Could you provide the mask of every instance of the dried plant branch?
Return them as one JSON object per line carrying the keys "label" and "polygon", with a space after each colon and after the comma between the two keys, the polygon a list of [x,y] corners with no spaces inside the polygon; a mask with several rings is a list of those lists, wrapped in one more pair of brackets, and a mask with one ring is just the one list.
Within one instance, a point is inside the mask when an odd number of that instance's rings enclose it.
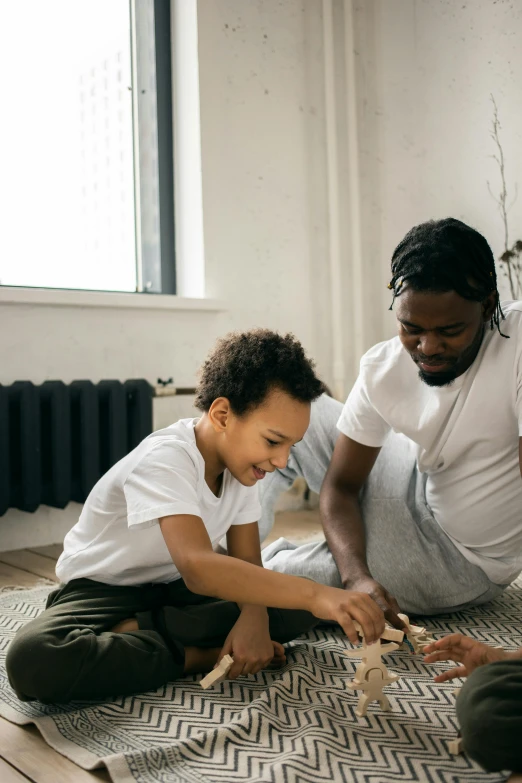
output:
{"label": "dried plant branch", "polygon": [[494,96],[490,95],[493,106],[493,118],[490,136],[497,148],[497,152],[491,156],[499,167],[501,186],[500,194],[495,197],[488,180],[487,185],[490,194],[498,206],[502,221],[504,233],[504,249],[499,259],[508,278],[511,296],[516,300],[522,292],[522,241],[518,240],[514,243],[513,248],[509,248],[509,231],[508,214],[518,196],[518,186],[515,184],[515,195],[508,205],[508,194],[505,171],[505,158],[500,136],[501,126],[498,114],[498,108]]}

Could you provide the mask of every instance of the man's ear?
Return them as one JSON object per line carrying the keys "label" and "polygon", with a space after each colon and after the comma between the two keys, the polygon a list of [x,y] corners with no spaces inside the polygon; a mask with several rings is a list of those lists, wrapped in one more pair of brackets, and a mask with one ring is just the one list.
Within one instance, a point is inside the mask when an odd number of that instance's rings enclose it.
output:
{"label": "man's ear", "polygon": [[215,432],[219,434],[226,430],[231,414],[231,408],[229,400],[224,397],[218,397],[212,404],[207,414],[209,421],[210,421]]}
{"label": "man's ear", "polygon": [[484,322],[489,321],[492,317],[494,313],[499,297],[497,289],[489,294],[487,298],[483,302],[482,306],[483,312],[483,318]]}

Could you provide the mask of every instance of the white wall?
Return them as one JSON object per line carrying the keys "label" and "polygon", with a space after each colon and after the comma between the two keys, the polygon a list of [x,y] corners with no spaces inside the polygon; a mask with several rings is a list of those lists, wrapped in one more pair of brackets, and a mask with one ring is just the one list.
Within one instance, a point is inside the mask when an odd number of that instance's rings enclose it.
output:
{"label": "white wall", "polygon": [[[497,101],[507,165],[508,185],[513,195],[516,180],[522,188],[522,46],[522,3],[505,0],[461,0],[356,0],[358,31],[358,56],[361,94],[361,155],[364,194],[363,207],[370,257],[381,262],[384,283],[388,281],[389,260],[396,244],[413,224],[429,219],[453,216],[473,225],[487,237],[497,258],[503,249],[502,225],[497,208],[487,189],[488,180],[496,194],[500,189],[499,171],[492,157],[496,150],[490,137],[492,117],[491,93]],[[511,211],[512,240],[522,237],[522,192]],[[380,289],[382,307],[391,301],[385,285]],[[395,329],[391,313],[388,320],[389,334]]]}

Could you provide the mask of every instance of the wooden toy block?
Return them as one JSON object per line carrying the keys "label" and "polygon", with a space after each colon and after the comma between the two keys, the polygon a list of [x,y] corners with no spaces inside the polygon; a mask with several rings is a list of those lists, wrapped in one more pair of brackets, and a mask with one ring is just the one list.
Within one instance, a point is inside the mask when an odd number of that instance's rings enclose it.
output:
{"label": "wooden toy block", "polygon": [[[390,626],[386,625],[384,630],[380,638],[389,641],[402,643],[404,636],[404,632],[398,629],[393,628]],[[354,621],[354,624],[359,635],[359,636],[363,637],[362,628],[358,622]]]}
{"label": "wooden toy block", "polygon": [[404,645],[410,647],[414,653],[422,653],[426,646],[436,641],[427,631],[426,628],[411,624],[407,615],[401,613],[398,615],[405,624],[407,628],[406,638],[409,645]]}
{"label": "wooden toy block", "polygon": [[385,640],[395,642],[402,643],[405,635],[405,633],[401,630],[393,628],[390,626],[386,626],[384,631],[381,635],[381,638]]}
{"label": "wooden toy block", "polygon": [[458,736],[448,742],[448,748],[449,752],[453,755],[458,755],[463,752],[462,737]]}
{"label": "wooden toy block", "polygon": [[229,655],[225,655],[220,662],[218,666],[214,669],[201,680],[200,684],[203,689],[207,689],[212,686],[221,682],[226,678],[233,664],[233,658]]}
{"label": "wooden toy block", "polygon": [[381,659],[382,655],[399,648],[399,644],[393,642],[383,645],[380,640],[367,646],[363,636],[363,647],[353,650],[346,650],[345,653],[348,657],[361,659],[361,663],[356,668],[354,679],[347,684],[350,689],[363,691],[359,699],[356,710],[356,714],[361,717],[365,715],[369,704],[374,701],[378,701],[382,709],[386,711],[390,710],[389,702],[382,688],[400,679],[397,675],[389,673]]}

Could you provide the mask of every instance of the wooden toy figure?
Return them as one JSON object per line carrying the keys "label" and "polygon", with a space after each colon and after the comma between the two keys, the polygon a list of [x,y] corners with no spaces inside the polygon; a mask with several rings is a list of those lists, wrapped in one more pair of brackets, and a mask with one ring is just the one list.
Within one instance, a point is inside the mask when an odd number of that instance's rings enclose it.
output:
{"label": "wooden toy figure", "polygon": [[399,613],[398,617],[404,622],[407,627],[406,638],[404,642],[413,653],[422,653],[425,646],[434,642],[436,640],[428,634],[425,628],[411,624],[407,615]]}
{"label": "wooden toy figure", "polygon": [[363,636],[362,648],[346,651],[346,655],[353,658],[361,658],[362,662],[357,666],[354,679],[348,683],[348,687],[354,690],[362,690],[355,713],[361,717],[365,716],[369,704],[374,701],[378,701],[382,709],[386,711],[391,709],[388,699],[383,692],[383,688],[399,679],[398,675],[390,674],[381,659],[382,655],[399,648],[399,644],[393,642],[383,645],[380,640],[367,646]]}

